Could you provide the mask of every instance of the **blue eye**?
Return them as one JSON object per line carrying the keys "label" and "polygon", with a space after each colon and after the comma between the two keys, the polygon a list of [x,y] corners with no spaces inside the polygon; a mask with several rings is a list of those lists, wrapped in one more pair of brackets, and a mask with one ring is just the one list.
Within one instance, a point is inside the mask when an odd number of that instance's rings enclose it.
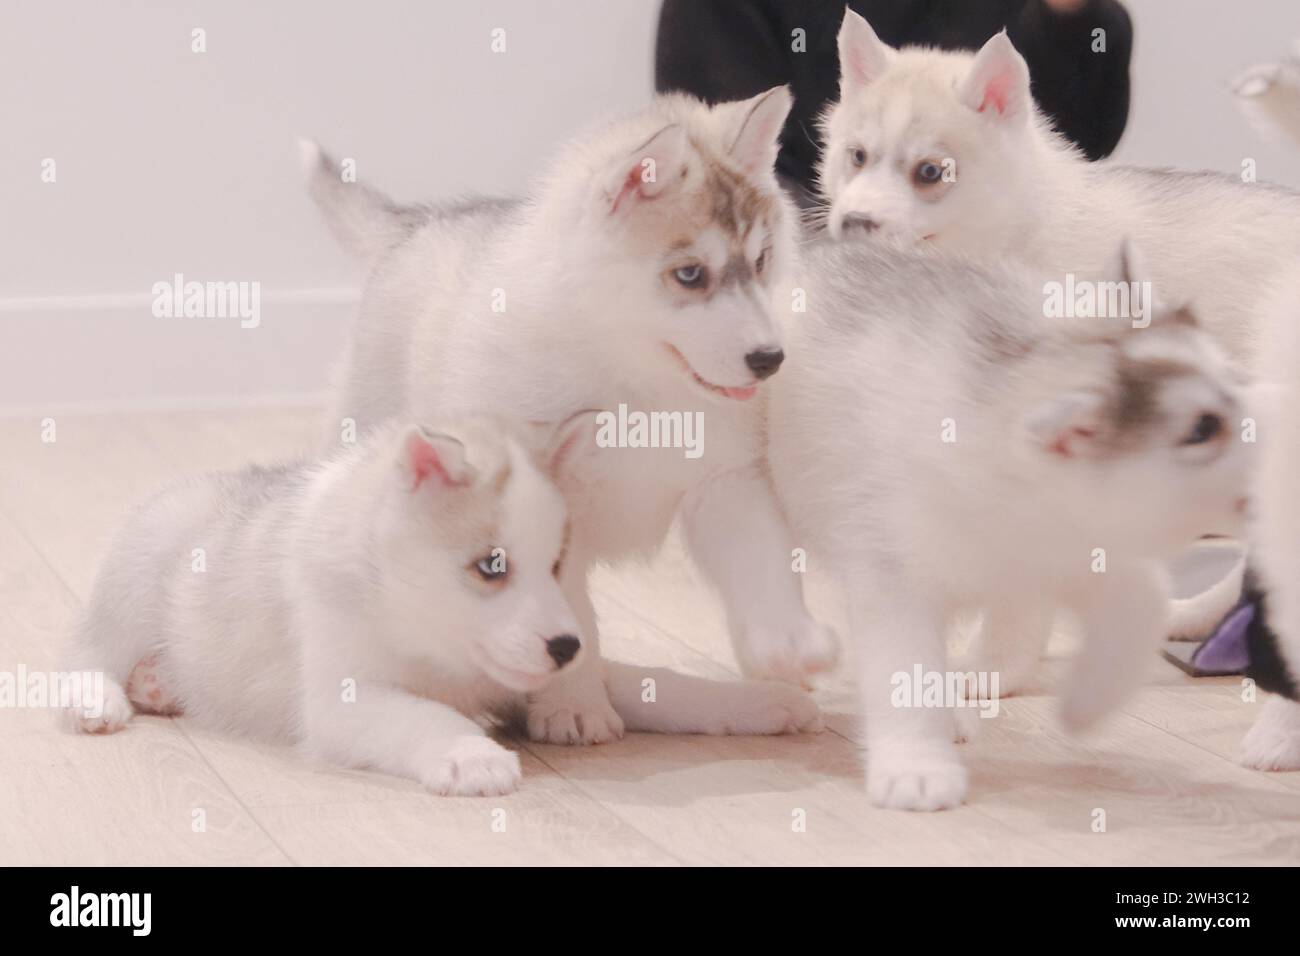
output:
{"label": "blue eye", "polygon": [[919,164],[915,171],[915,177],[917,182],[924,185],[930,185],[939,182],[943,174],[942,168],[935,163],[926,161]]}
{"label": "blue eye", "polygon": [[692,264],[687,266],[679,267],[672,272],[676,281],[685,288],[698,288],[705,284],[707,277],[707,272],[701,264]]}
{"label": "blue eye", "polygon": [[503,556],[499,550],[481,558],[475,563],[474,568],[482,579],[486,581],[497,581],[505,578],[507,574],[507,567]]}

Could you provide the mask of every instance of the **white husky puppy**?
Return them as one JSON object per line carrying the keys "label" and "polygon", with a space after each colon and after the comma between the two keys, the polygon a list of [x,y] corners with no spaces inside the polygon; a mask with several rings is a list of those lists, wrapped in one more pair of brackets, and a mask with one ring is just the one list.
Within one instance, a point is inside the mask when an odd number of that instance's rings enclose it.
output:
{"label": "white husky puppy", "polygon": [[[569,502],[574,528],[562,583],[578,614],[582,641],[594,651],[529,700],[528,729],[535,740],[591,743],[620,736],[625,724],[607,697],[586,580],[590,565],[646,553],[659,544],[679,512],[698,565],[722,590],[739,659],[751,675],[797,678],[834,662],[835,638],[806,613],[797,579],[788,572],[792,545],[763,473],[756,391],[782,362],[782,330],[770,298],[777,278],[790,264],[798,220],[773,175],[776,140],[791,103],[787,90],[780,87],[747,101],[709,107],[683,96],[660,97],[640,112],[580,136],[561,150],[522,201],[403,208],[368,187],[342,181],[338,168],[311,145],[305,150],[313,193],[339,238],[371,266],[331,428],[348,418],[365,428],[392,416],[419,418],[428,409],[483,410],[533,421],[558,422],[580,409],[679,414],[706,425],[704,449],[606,447],[586,459],[590,478]],[[813,726],[818,718],[809,699],[768,683],[749,684],[746,712],[764,715],[759,726]],[[718,722],[736,704],[714,700]]]}
{"label": "white husky puppy", "polygon": [[123,728],[133,711],[183,714],[208,726],[273,741],[299,743],[306,751],[345,766],[369,767],[413,778],[440,794],[493,794],[514,790],[520,773],[517,756],[489,739],[473,717],[501,710],[582,657],[577,621],[555,578],[564,557],[566,514],[561,495],[522,446],[489,421],[468,420],[437,429],[391,425],[320,463],[213,475],[181,483],[153,497],[132,515],[111,546],[73,640],[72,656],[79,665],[105,671],[103,715],[73,714],[82,730],[108,733]]}
{"label": "white husky puppy", "polygon": [[[1267,615],[1265,639],[1274,642],[1283,674],[1275,675],[1275,690],[1289,685],[1293,698],[1300,683],[1300,570],[1300,512],[1295,505],[1295,476],[1300,473],[1300,382],[1300,325],[1297,306],[1300,289],[1286,285],[1264,314],[1269,317],[1260,369],[1259,414],[1264,427],[1253,491],[1252,543],[1257,547],[1252,558],[1266,596]],[[1259,64],[1246,71],[1234,85],[1240,107],[1269,135],[1283,134],[1300,143],[1300,46],[1291,56],[1278,62]],[[1273,695],[1244,739],[1240,755],[1243,763],[1264,770],[1300,770],[1300,702]]]}
{"label": "white husky puppy", "polygon": [[964,260],[850,243],[821,243],[805,250],[809,315],[791,331],[788,367],[772,384],[769,455],[775,486],[811,568],[826,569],[843,583],[865,717],[868,795],[877,806],[927,810],[956,806],[966,794],[967,776],[955,748],[952,710],[895,705],[900,675],[945,673],[945,627],[957,611],[982,609],[986,622],[972,666],[1014,684],[1026,673],[1046,642],[1056,609],[1075,612],[1087,636],[1064,699],[1067,726],[1087,726],[1134,690],[1164,627],[1168,591],[1157,559],[1173,554],[1209,527],[1232,531],[1245,494],[1234,372],[1186,311],[1157,312],[1146,329],[1110,319],[1047,320],[1039,284],[1022,271],[980,269]]}
{"label": "white husky puppy", "polygon": [[[105,672],[105,699],[71,716],[87,732],[112,732],[124,727],[134,709],[175,714],[227,731],[289,744],[344,766],[369,767],[413,778],[437,793],[473,795],[509,792],[519,782],[519,759],[487,737],[474,716],[522,713],[526,698],[585,657],[578,621],[558,582],[568,557],[569,528],[561,491],[546,473],[566,485],[591,442],[592,416],[578,416],[540,449],[528,431],[515,438],[497,423],[475,417],[435,429],[390,424],[320,463],[209,476],[175,485],[141,506],[116,536],[74,636],[71,657],[78,668]],[[612,665],[612,694],[627,722],[636,729],[678,731],[785,730],[808,722],[808,713],[783,715],[789,727],[746,709],[755,697],[744,684],[718,684],[665,671]],[[646,678],[656,683],[657,704],[640,698]],[[689,700],[713,699],[708,709],[692,711]]]}
{"label": "white husky puppy", "polygon": [[832,235],[887,237],[995,257],[1014,256],[1039,267],[1046,277],[1059,281],[1063,273],[1095,274],[1108,262],[1115,236],[1128,236],[1150,259],[1153,283],[1172,301],[1192,304],[1236,359],[1251,359],[1259,337],[1256,317],[1280,276],[1290,271],[1300,253],[1300,195],[1281,188],[1211,173],[1194,173],[1090,163],[1051,128],[1032,100],[1028,68],[1005,34],[995,36],[976,54],[916,48],[893,49],[881,41],[864,19],[848,10],[840,29],[841,97],[823,119],[827,145],[819,171],[820,187],[829,204],[827,225]]}
{"label": "white husky puppy", "polygon": [[[1296,479],[1300,472],[1300,302],[1300,287],[1278,294],[1261,363],[1259,388],[1254,389],[1252,410],[1258,417],[1258,449],[1252,488],[1251,525],[1252,564],[1263,593],[1267,635],[1276,673],[1270,674],[1269,689],[1288,692],[1294,699],[1300,689],[1300,507],[1296,493]],[[1270,696],[1242,744],[1241,762],[1262,770],[1300,770],[1300,702],[1283,696]],[[1256,675],[1263,685],[1265,675]]]}

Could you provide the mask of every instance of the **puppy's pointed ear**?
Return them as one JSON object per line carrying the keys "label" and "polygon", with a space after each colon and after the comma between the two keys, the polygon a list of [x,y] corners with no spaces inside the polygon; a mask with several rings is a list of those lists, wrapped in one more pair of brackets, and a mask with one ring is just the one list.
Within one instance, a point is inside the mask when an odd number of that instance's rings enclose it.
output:
{"label": "puppy's pointed ear", "polygon": [[957,92],[960,101],[973,110],[1001,120],[1025,119],[1033,109],[1029,72],[1025,60],[1015,48],[1005,30],[990,39],[977,54],[966,78],[959,84]]}
{"label": "puppy's pointed ear", "polygon": [[1118,331],[1151,327],[1158,329],[1195,329],[1201,326],[1193,310],[1185,305],[1167,300],[1155,283],[1147,260],[1142,251],[1129,237],[1125,237],[1116,250],[1105,276],[1108,281],[1118,281],[1127,285],[1129,290],[1130,316],[1120,316],[1126,321],[1116,324]]}
{"label": "puppy's pointed ear", "polygon": [[553,480],[560,484],[572,479],[582,472],[584,465],[596,452],[599,446],[597,440],[603,418],[607,413],[588,408],[575,413],[555,427],[547,439],[543,452],[546,471]]}
{"label": "puppy's pointed ear", "polygon": [[609,173],[603,188],[609,214],[613,215],[627,210],[640,202],[654,199],[679,181],[685,169],[689,148],[689,144],[684,128],[676,123],[663,128],[626,156],[618,160]]}
{"label": "puppy's pointed ear", "polygon": [[404,429],[399,441],[397,468],[404,486],[411,492],[423,486],[442,488],[468,485],[474,477],[474,470],[467,460],[465,447],[460,440],[452,436],[431,431],[419,425],[411,425]]}
{"label": "puppy's pointed ear", "polygon": [[862,88],[880,77],[887,69],[895,51],[881,40],[865,18],[846,7],[837,40],[840,65],[840,87],[841,99],[845,98],[850,91]]}
{"label": "puppy's pointed ear", "polygon": [[738,114],[729,140],[728,155],[745,174],[754,175],[774,168],[779,147],[779,137],[793,103],[789,88],[785,86],[778,86],[747,100],[732,104],[727,104],[725,108]]}
{"label": "puppy's pointed ear", "polygon": [[1164,304],[1157,300],[1146,259],[1134,242],[1127,235],[1121,241],[1114,254],[1108,273],[1109,280],[1121,282],[1129,287],[1130,315],[1117,317],[1130,320],[1131,327],[1143,327],[1154,323],[1156,317],[1162,314]]}
{"label": "puppy's pointed ear", "polygon": [[1024,421],[1024,431],[1033,449],[1040,453],[1065,459],[1097,457],[1100,453],[1106,401],[1106,397],[1099,392],[1089,391],[1070,391],[1055,397],[1032,410]]}
{"label": "puppy's pointed ear", "polygon": [[1150,281],[1145,258],[1131,238],[1124,236],[1115,250],[1109,272],[1112,278],[1126,283]]}

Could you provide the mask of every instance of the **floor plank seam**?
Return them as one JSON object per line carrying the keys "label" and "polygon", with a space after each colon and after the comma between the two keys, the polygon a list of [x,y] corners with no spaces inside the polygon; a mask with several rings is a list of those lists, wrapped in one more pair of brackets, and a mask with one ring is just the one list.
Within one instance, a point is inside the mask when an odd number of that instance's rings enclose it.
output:
{"label": "floor plank seam", "polygon": [[[1267,782],[1273,790],[1286,793],[1294,793],[1294,788],[1278,779],[1278,773],[1261,771],[1242,765],[1229,756],[1218,752],[1197,741],[1185,737],[1142,716],[1127,709],[1121,709],[1121,713],[1193,747],[1205,754],[1215,757],[1219,761],[1252,778],[1260,778]],[[1284,771],[1284,773],[1296,773],[1296,771]]]}
{"label": "floor plank seam", "polygon": [[32,538],[25,528],[14,517],[7,509],[0,508],[0,513],[11,527],[15,530],[31,551],[40,561],[64,590],[68,596],[72,598],[79,610],[85,605],[82,597],[75,592],[70,584],[55,566],[49,557]]}
{"label": "floor plank seam", "polygon": [[169,719],[174,724],[199,759],[210,771],[227,791],[236,804],[265,836],[290,865],[297,867],[302,866],[280,843],[269,831],[262,821],[242,799],[221,773],[211,762],[185,727],[183,721]]}
{"label": "floor plank seam", "polygon": [[689,866],[690,864],[631,821],[586,789],[580,781],[566,775],[526,740],[520,738],[518,745],[546,767],[569,788],[591,804],[612,817],[622,825],[627,827],[679,866]]}

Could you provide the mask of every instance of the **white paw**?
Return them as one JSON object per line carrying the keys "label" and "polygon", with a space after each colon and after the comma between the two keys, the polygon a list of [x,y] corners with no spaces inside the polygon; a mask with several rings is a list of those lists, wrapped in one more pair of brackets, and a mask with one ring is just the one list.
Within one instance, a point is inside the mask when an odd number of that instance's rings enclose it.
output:
{"label": "white paw", "polygon": [[117,732],[125,727],[134,711],[123,689],[116,681],[105,678],[103,690],[103,701],[94,703],[101,705],[69,709],[68,713],[74,730],[95,734],[105,734]]}
{"label": "white paw", "polygon": [[834,631],[804,613],[796,622],[785,626],[766,624],[748,627],[736,639],[737,656],[742,672],[749,677],[761,680],[775,680],[798,684],[806,683],[811,676],[833,669],[839,658],[839,640]]}
{"label": "white paw", "polygon": [[875,755],[869,751],[866,781],[868,798],[872,804],[881,808],[917,811],[932,811],[955,808],[964,802],[968,789],[968,772],[955,753],[920,749],[909,754],[897,752]]}
{"label": "white paw", "polygon": [[521,777],[521,769],[518,755],[504,748],[489,738],[469,735],[457,738],[445,752],[432,761],[421,777],[421,783],[432,792],[446,796],[491,796],[511,793],[518,788]]}
{"label": "white paw", "polygon": [[1270,698],[1243,740],[1238,759],[1243,765],[1265,771],[1277,771],[1300,770],[1300,704],[1280,698]]}
{"label": "white paw", "polygon": [[597,744],[620,739],[624,733],[624,722],[614,710],[604,693],[585,702],[560,697],[554,700],[546,696],[529,700],[527,710],[527,731],[530,739],[539,742],[558,744]]}
{"label": "white paw", "polygon": [[128,678],[126,686],[126,694],[136,709],[142,713],[155,714],[167,716],[179,714],[180,709],[178,700],[169,687],[161,670],[159,655],[151,654],[136,664]]}
{"label": "white paw", "polygon": [[825,729],[818,706],[806,692],[787,684],[771,681],[747,681],[727,686],[734,689],[735,700],[717,701],[718,717],[706,727],[705,732],[714,735],[770,735],[821,732]]}

